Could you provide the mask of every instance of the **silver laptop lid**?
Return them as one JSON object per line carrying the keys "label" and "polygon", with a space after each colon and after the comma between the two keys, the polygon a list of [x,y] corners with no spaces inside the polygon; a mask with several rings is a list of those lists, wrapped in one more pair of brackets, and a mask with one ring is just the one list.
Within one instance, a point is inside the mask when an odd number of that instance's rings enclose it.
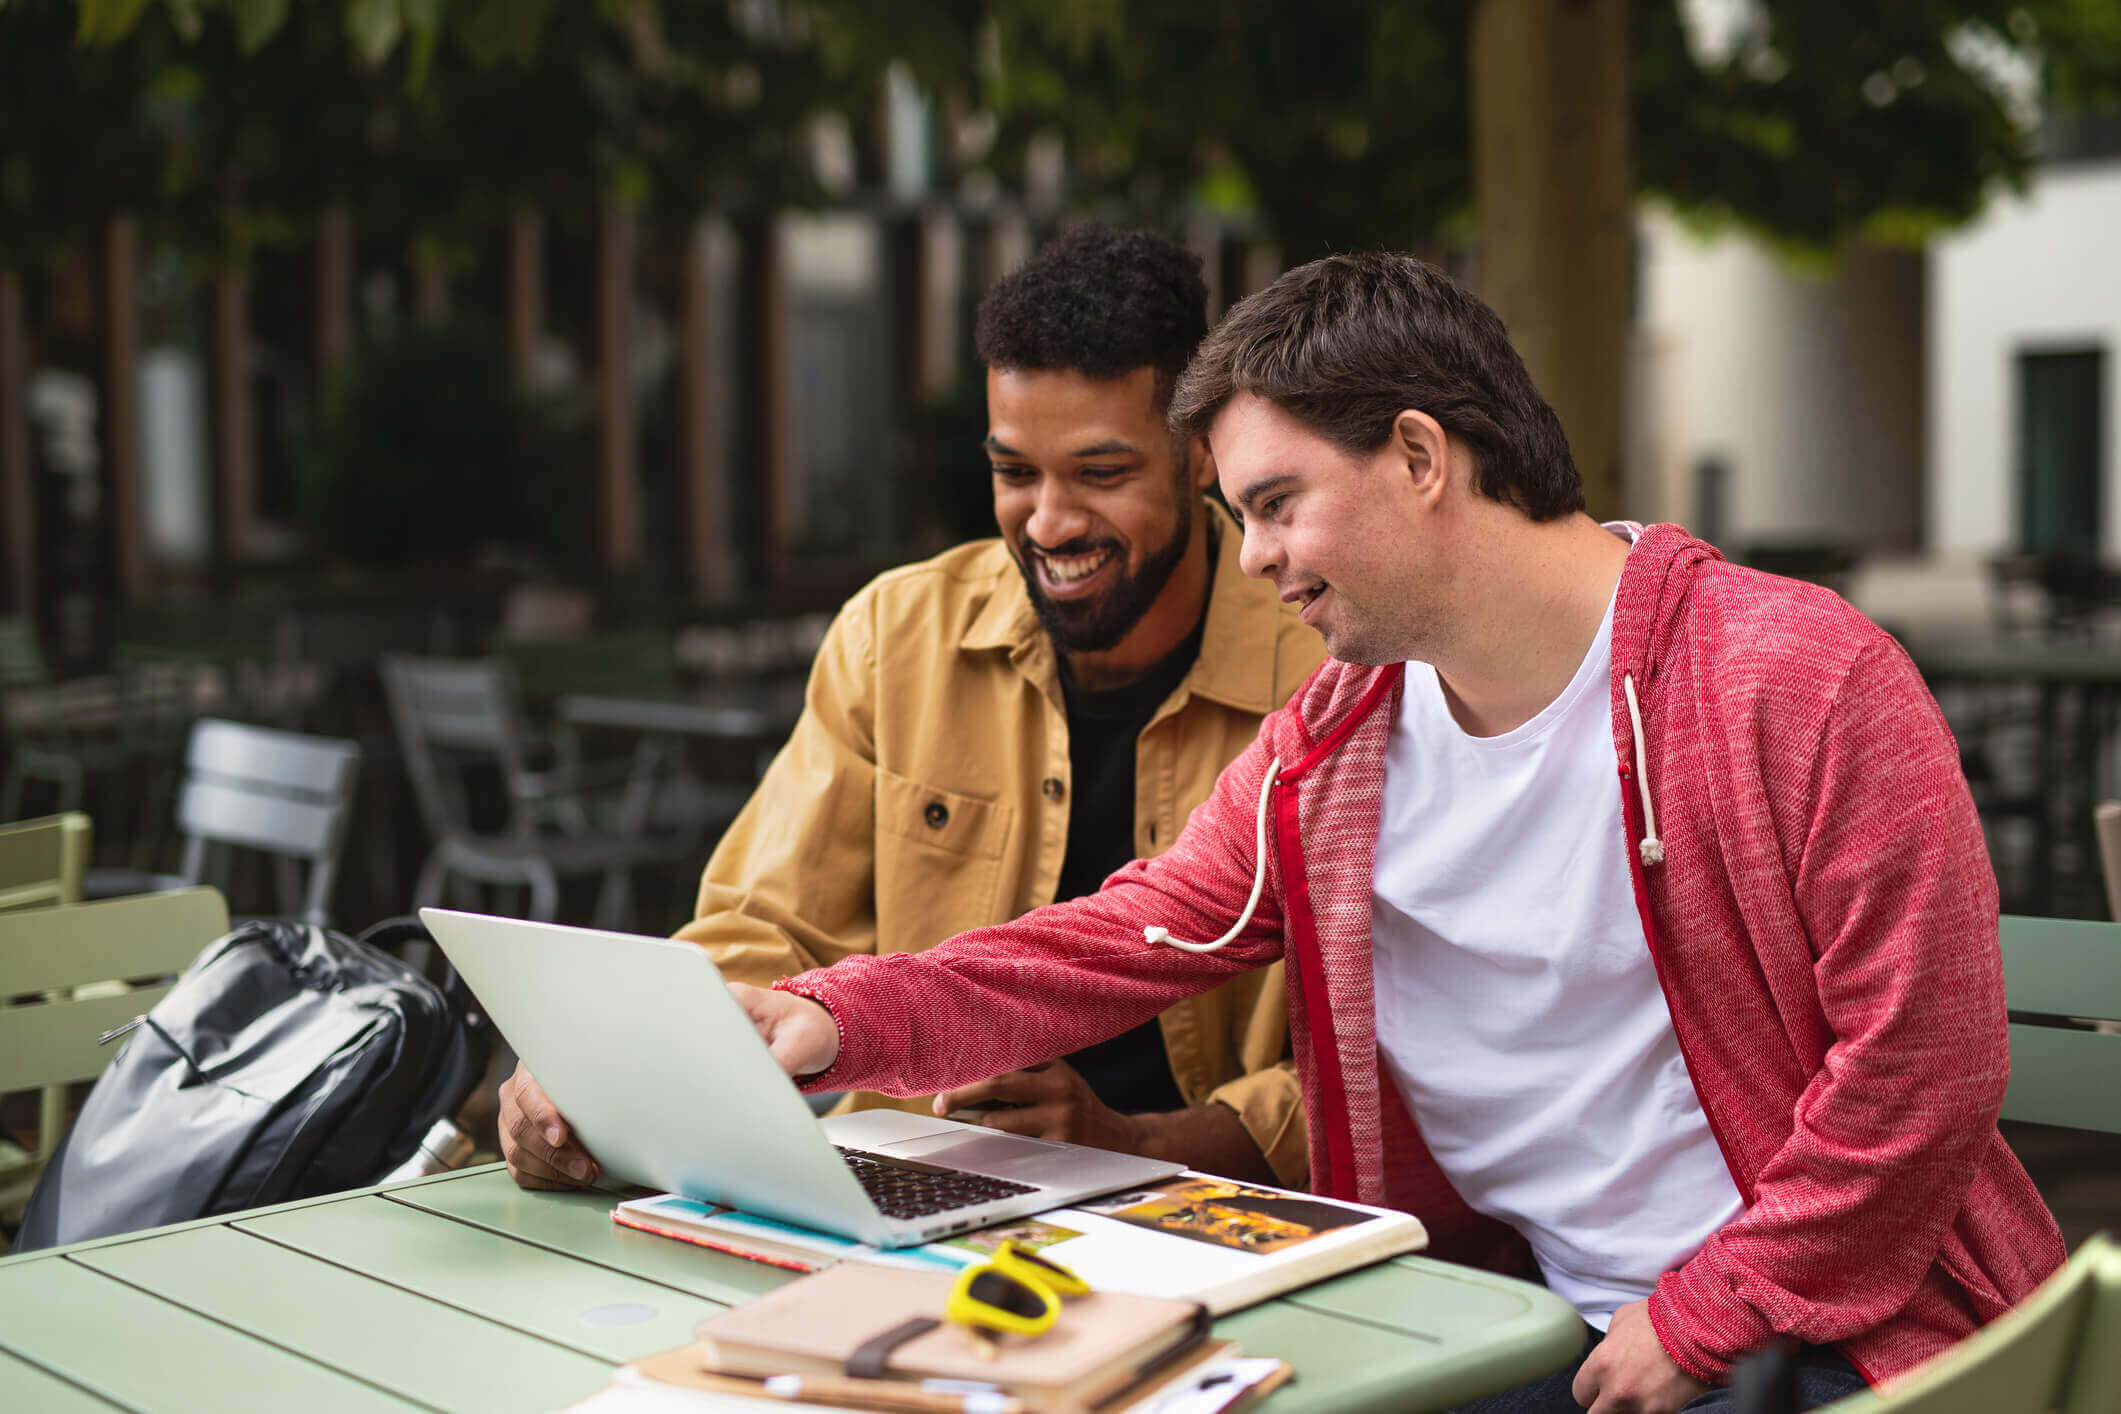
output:
{"label": "silver laptop lid", "polygon": [[905,1240],[901,1228],[878,1213],[701,948],[686,943],[426,908],[420,917],[603,1170],[617,1178],[880,1244]]}

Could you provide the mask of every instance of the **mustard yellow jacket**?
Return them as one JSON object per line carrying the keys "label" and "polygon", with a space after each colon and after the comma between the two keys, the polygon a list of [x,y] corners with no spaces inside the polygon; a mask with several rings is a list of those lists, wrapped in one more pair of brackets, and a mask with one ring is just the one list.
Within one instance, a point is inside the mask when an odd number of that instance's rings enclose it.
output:
{"label": "mustard yellow jacket", "polygon": [[[1015,563],[999,539],[983,539],[878,577],[842,608],[818,653],[799,724],[705,867],[694,920],[676,935],[707,946],[727,976],[759,985],[857,953],[916,952],[959,932],[1012,919],[1053,899],[1066,845],[1071,773],[1067,724],[1054,650],[1036,618]],[[1204,501],[1221,534],[1199,660],[1138,737],[1134,851],[1144,858],[1165,850],[1228,762],[1255,738],[1262,716],[1282,704],[1324,659],[1322,642],[1264,582],[1245,579],[1237,564],[1239,534],[1219,505]],[[1307,1175],[1305,1129],[1294,1071],[1283,1062],[1287,1022],[1280,964],[1173,1006],[1160,1020],[1175,1080],[1189,1104],[1222,1102],[1234,1110],[1284,1183],[1302,1187]],[[849,1103],[925,1110],[928,1103],[862,1092]]]}

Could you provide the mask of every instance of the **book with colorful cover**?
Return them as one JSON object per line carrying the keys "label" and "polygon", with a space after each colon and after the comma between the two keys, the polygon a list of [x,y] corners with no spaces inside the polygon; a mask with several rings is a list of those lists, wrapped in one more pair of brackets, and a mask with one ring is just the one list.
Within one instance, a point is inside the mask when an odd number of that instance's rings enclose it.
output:
{"label": "book with colorful cover", "polygon": [[1236,1310],[1333,1275],[1426,1245],[1427,1235],[1419,1220],[1402,1212],[1189,1172],[1153,1185],[908,1249],[887,1250],[668,1194],[621,1203],[612,1216],[623,1224],[799,1271],[816,1271],[844,1259],[911,1268],[953,1270],[982,1261],[1005,1239],[1059,1261],[1097,1289],[1205,1302],[1216,1315]]}

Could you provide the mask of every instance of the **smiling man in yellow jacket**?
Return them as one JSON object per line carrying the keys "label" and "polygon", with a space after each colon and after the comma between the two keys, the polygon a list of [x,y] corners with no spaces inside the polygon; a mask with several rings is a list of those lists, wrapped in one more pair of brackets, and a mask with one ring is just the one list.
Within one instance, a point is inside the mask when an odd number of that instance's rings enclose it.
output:
{"label": "smiling man in yellow jacket", "polygon": [[[1206,330],[1199,260],[1162,237],[1090,226],[1068,231],[990,291],[978,311],[977,344],[988,369],[989,454],[999,535],[880,576],[844,606],[818,654],[799,725],[705,868],[695,919],[677,935],[707,947],[729,979],[761,984],[858,953],[908,952],[1097,888],[1112,869],[1167,848],[1224,768],[1324,658],[1323,645],[1267,583],[1243,576],[1233,522],[1205,493],[1216,474],[1203,446],[1172,438],[1163,425],[1174,382]],[[1179,1160],[1203,1170],[1303,1186],[1307,1175],[1304,1116],[1286,1052],[1284,982],[1278,965],[1179,1004],[1135,1030],[1059,1061],[923,1100],[856,1094],[844,1103],[951,1111],[974,1106],[991,1127]],[[519,1182],[534,1186],[583,1181],[595,1171],[526,1071],[503,1085],[502,1147]]]}

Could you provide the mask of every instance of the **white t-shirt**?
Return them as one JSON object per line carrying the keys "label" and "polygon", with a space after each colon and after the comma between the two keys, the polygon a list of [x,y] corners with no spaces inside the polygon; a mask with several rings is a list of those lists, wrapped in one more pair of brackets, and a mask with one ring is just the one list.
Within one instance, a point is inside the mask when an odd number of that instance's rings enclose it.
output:
{"label": "white t-shirt", "polygon": [[1402,706],[1390,736],[1373,886],[1372,929],[1378,1040],[1384,1061],[1441,1169],[1473,1209],[1506,1222],[1527,1237],[1548,1284],[1602,1330],[1617,1306],[1649,1296],[1658,1275],[1688,1259],[1743,1207],[1685,1068],[1633,897],[1609,716],[1612,605],[1592,646],[1564,693],[1526,724],[1497,737],[1471,737],[1452,718],[1433,667],[1407,663]]}

